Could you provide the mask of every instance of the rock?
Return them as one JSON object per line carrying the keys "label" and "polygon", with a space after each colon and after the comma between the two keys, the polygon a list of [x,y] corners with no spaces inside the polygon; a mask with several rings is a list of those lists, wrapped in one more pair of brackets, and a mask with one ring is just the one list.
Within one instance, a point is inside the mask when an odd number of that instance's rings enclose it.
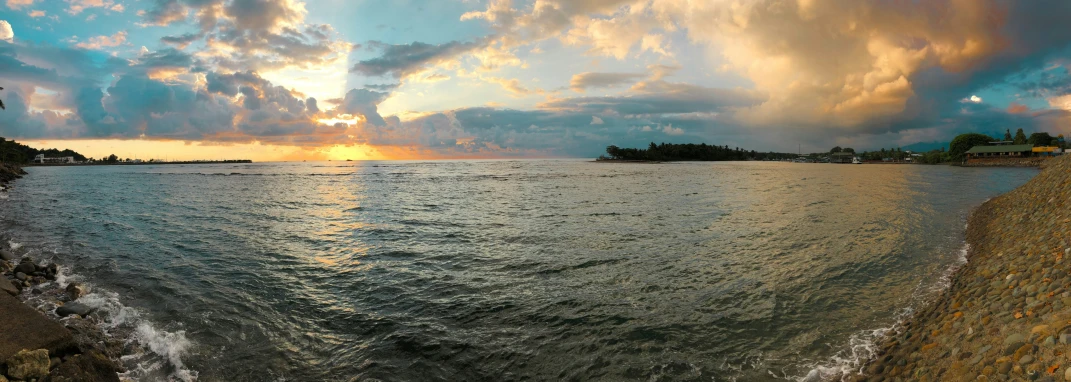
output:
{"label": "rock", "polygon": [[0,293],[0,316],[2,320],[0,326],[0,360],[6,359],[25,349],[48,349],[51,353],[60,354],[76,346],[69,331],[62,325],[55,321],[49,319],[35,309],[4,293]]}
{"label": "rock", "polygon": [[1022,365],[1026,365],[1031,363],[1034,361],[1034,357],[1028,354],[1023,356],[1023,357],[1019,359],[1019,364]]}
{"label": "rock", "polygon": [[47,349],[38,349],[33,351],[27,350],[22,350],[7,360],[7,375],[17,380],[28,380],[32,378],[42,378],[48,375],[49,371],[50,361],[49,355]]}
{"label": "rock", "polygon": [[20,281],[25,281],[29,278],[28,277],[25,273],[21,272],[16,272],[15,274],[15,278]]}
{"label": "rock", "polygon": [[1005,338],[1005,339],[1003,343],[1006,345],[1019,342],[1025,342],[1026,339],[1025,336],[1019,333],[1014,333]]}
{"label": "rock", "polygon": [[1051,346],[1056,344],[1055,340],[1053,336],[1048,336],[1043,340],[1042,344],[1047,346]]}
{"label": "rock", "polygon": [[68,297],[73,301],[78,299],[86,294],[86,289],[82,284],[76,283],[71,283],[66,287],[65,291]]}
{"label": "rock", "polygon": [[69,315],[76,314],[80,316],[84,317],[96,310],[88,305],[76,302],[71,302],[59,307],[54,312],[61,317],[65,317]]}
{"label": "rock", "polygon": [[0,260],[7,261],[11,261],[15,259],[15,255],[11,252],[7,250],[0,249]]}
{"label": "rock", "polygon": [[36,266],[31,262],[23,260],[20,264],[15,267],[15,272],[20,272],[24,273],[28,275],[34,273],[36,270]]}
{"label": "rock", "polygon": [[50,382],[116,382],[120,381],[117,374],[119,372],[114,363],[97,351],[91,351],[85,354],[76,355],[66,360],[50,374]]}
{"label": "rock", "polygon": [[0,277],[0,291],[6,292],[12,296],[17,296],[20,290],[5,277]]}
{"label": "rock", "polygon": [[1071,381],[1071,367],[1067,368],[1064,373],[1064,377],[1065,381]]}

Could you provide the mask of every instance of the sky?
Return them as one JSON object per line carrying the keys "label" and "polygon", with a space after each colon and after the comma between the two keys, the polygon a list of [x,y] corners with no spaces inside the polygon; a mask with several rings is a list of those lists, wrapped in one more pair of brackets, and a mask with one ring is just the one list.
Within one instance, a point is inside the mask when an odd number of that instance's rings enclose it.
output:
{"label": "sky", "polygon": [[1007,0],[418,0],[0,0],[0,98],[8,108],[0,113],[0,136],[38,147],[71,148],[91,157],[117,156],[147,159],[218,159],[289,160],[595,157],[609,145],[640,148],[650,142],[718,144],[758,151],[825,151],[834,146],[870,149],[948,140],[964,131],[1001,135],[1006,129],[1067,134],[1071,128],[1071,27],[1071,2],[1064,0],[1013,1]]}

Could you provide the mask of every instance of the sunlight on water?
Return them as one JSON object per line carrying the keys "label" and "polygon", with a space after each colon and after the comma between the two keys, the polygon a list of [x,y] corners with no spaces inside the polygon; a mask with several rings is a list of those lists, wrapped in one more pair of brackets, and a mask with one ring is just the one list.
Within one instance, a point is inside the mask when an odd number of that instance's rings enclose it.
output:
{"label": "sunlight on water", "polygon": [[963,227],[969,209],[1028,180],[1036,170],[955,168],[942,166],[863,166],[769,163],[606,164],[542,161],[376,162],[66,168],[33,168],[4,202],[0,217],[7,240],[50,253],[97,289],[96,294],[144,351],[128,359],[146,374],[205,381],[320,380],[378,379],[385,380],[650,380],[743,381],[831,379],[857,366],[872,353],[872,341],[946,284],[949,270],[962,263]]}

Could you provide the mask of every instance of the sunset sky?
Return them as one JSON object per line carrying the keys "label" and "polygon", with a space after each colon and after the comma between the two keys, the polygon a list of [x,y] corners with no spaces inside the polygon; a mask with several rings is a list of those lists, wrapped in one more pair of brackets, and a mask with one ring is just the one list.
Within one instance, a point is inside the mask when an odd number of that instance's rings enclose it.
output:
{"label": "sunset sky", "polygon": [[72,148],[88,155],[172,159],[247,158],[256,160],[553,157],[594,157],[608,145],[644,146],[649,142],[704,142],[764,151],[824,151],[836,145],[867,149],[946,140],[961,132],[1048,131],[1054,135],[1071,132],[1071,30],[1070,1],[714,0],[489,0],[383,1],[341,0],[0,0],[0,97],[8,108],[0,113],[0,135],[40,147]]}

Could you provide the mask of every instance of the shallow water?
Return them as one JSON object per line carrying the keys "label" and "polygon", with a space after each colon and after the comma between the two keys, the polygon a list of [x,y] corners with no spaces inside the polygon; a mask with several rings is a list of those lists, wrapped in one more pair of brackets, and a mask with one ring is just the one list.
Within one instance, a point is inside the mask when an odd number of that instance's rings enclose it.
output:
{"label": "shallow water", "polygon": [[169,166],[35,167],[0,204],[0,230],[14,243],[71,266],[69,273],[90,283],[111,324],[130,326],[123,334],[141,350],[127,359],[134,378],[222,381],[412,380],[582,380],[763,381],[834,375],[869,354],[869,339],[941,288],[941,277],[962,261],[964,223],[971,208],[1030,179],[1036,169],[976,169],[941,166],[738,163],[607,164],[574,160],[526,161],[342,162]]}

